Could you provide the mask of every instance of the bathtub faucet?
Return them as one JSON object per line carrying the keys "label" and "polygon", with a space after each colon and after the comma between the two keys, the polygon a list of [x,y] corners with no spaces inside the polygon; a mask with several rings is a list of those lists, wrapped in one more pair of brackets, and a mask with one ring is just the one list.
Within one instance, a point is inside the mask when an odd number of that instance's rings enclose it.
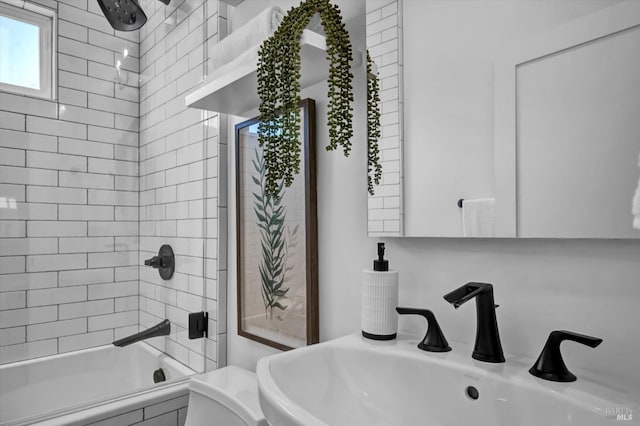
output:
{"label": "bathtub faucet", "polygon": [[170,334],[170,322],[167,318],[161,322],[147,329],[142,331],[120,339],[114,341],[113,345],[120,347],[126,346],[139,341],[153,337],[161,336],[165,336]]}

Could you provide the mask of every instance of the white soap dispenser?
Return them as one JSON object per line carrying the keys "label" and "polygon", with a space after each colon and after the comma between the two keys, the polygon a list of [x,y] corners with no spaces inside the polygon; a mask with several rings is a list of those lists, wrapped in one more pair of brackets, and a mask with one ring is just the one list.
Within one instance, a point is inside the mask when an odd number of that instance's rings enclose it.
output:
{"label": "white soap dispenser", "polygon": [[391,340],[397,337],[397,314],[395,310],[398,304],[398,271],[389,270],[389,263],[384,258],[385,245],[381,241],[378,245],[378,259],[374,260],[373,270],[364,269],[362,285],[362,335],[366,338],[377,340]]}

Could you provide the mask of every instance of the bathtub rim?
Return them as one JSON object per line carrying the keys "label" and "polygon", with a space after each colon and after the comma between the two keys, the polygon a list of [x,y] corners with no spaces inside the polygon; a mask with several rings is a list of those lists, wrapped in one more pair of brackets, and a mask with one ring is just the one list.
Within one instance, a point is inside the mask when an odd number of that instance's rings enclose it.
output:
{"label": "bathtub rim", "polygon": [[[23,360],[4,364],[0,364],[0,371],[13,367],[19,367],[28,365],[43,361],[43,359],[53,360],[66,357],[72,354],[76,355],[86,354],[106,349],[111,349],[112,345],[111,343],[98,346],[66,352]],[[142,341],[134,343],[144,346],[146,349],[159,355],[164,355],[178,363],[180,367],[184,367],[183,370],[188,370],[192,372],[187,374],[193,374],[196,372],[178,360],[163,352],[146,342]]]}

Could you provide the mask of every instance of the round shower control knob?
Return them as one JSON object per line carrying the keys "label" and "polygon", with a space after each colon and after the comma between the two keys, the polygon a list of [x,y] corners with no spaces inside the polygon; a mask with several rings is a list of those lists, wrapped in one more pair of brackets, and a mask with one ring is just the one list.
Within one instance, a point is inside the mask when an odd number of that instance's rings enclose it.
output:
{"label": "round shower control knob", "polygon": [[159,250],[158,255],[144,261],[146,266],[150,266],[154,268],[158,269],[160,275],[162,279],[167,280],[171,279],[175,271],[175,258],[174,253],[170,245],[162,245]]}

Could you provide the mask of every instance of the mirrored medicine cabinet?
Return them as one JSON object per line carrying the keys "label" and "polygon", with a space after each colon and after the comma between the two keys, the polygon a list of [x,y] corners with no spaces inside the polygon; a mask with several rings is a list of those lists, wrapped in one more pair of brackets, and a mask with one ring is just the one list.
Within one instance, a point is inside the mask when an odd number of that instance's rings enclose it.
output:
{"label": "mirrored medicine cabinet", "polygon": [[[639,238],[640,231],[633,228],[632,202],[640,176],[640,54],[640,2],[630,0],[572,1],[566,0],[506,1],[484,0],[367,0],[367,46],[377,66],[380,79],[383,181],[368,204],[368,232],[372,236],[443,237],[474,236],[474,217],[482,221],[483,237],[564,238]],[[476,200],[487,210],[472,209]]]}

